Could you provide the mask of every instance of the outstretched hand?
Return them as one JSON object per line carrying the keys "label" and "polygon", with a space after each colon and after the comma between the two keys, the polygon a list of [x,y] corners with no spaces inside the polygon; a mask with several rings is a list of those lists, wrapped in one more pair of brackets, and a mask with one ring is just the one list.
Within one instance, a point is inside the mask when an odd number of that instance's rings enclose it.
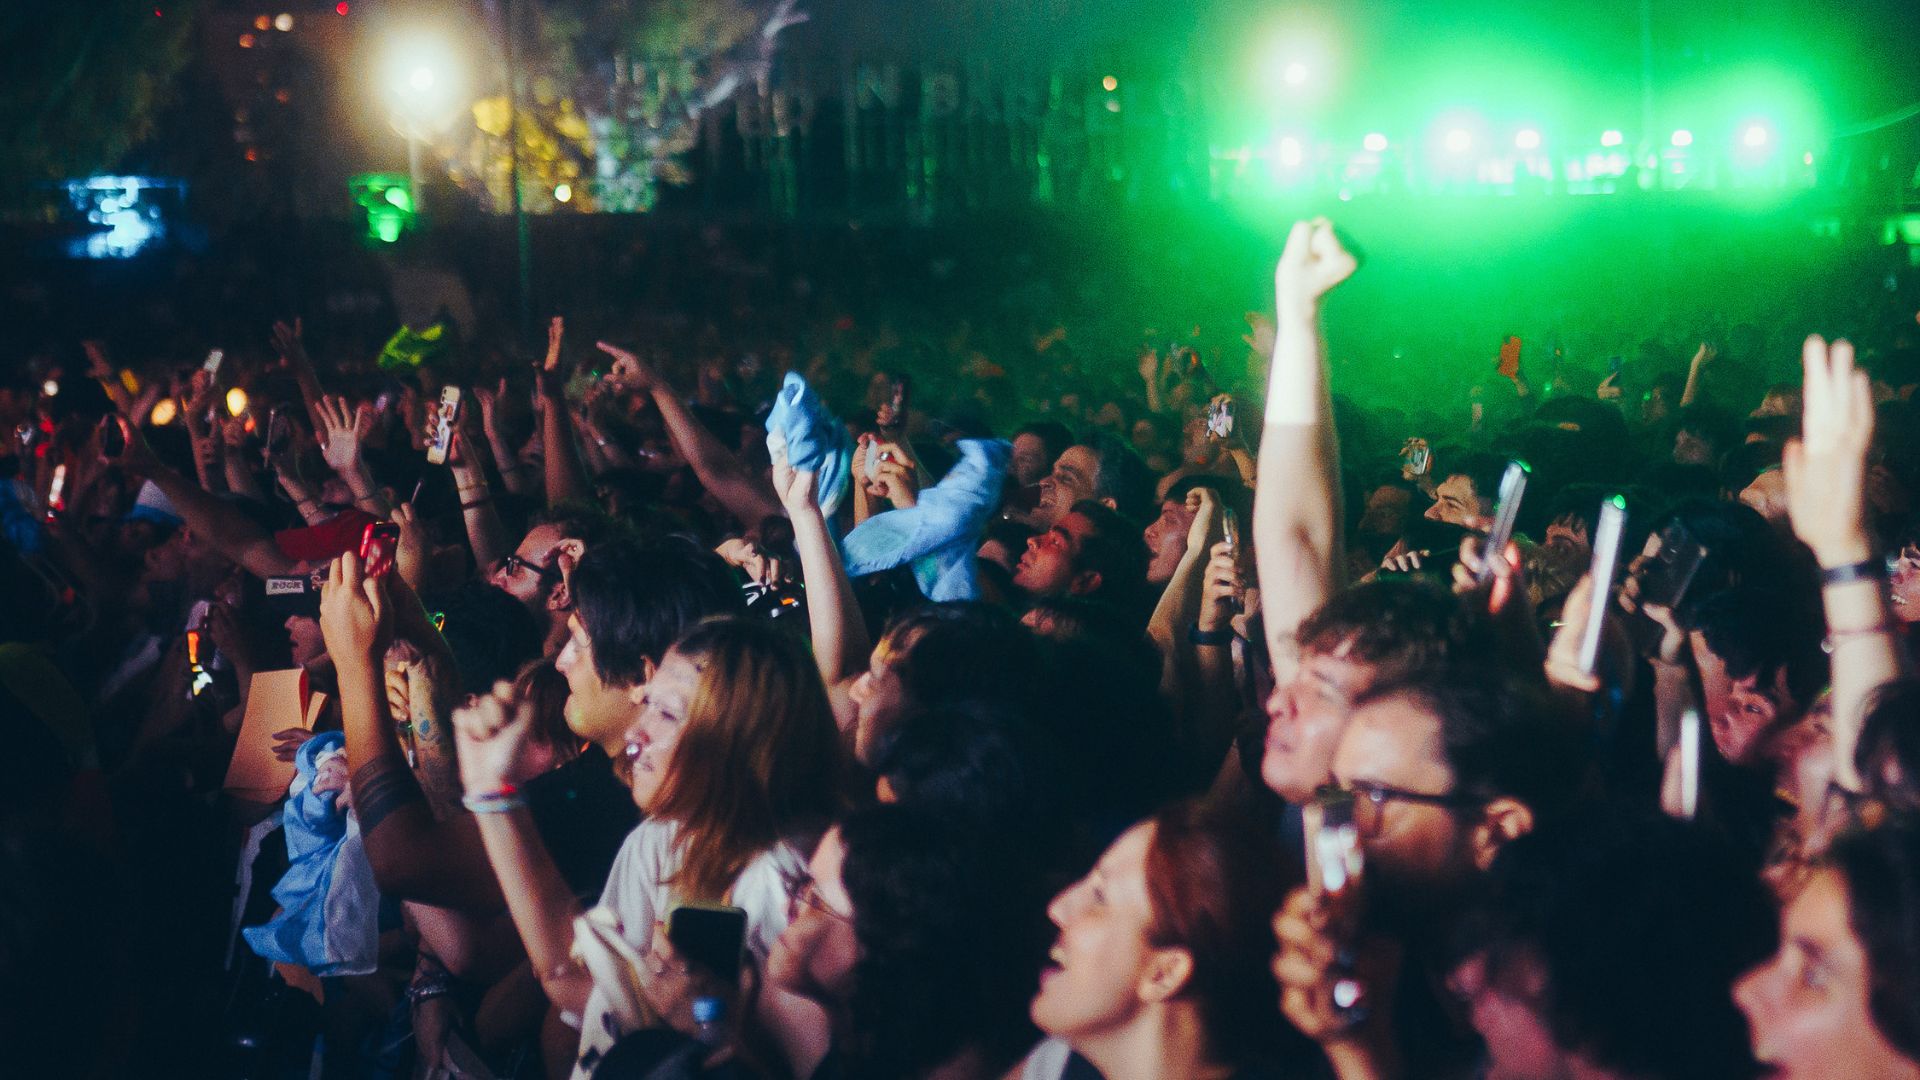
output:
{"label": "outstretched hand", "polygon": [[1331,223],[1325,218],[1316,218],[1309,221],[1296,222],[1290,231],[1276,270],[1276,297],[1279,312],[1283,318],[1313,315],[1321,297],[1352,275],[1357,267],[1357,259],[1344,248]]}
{"label": "outstretched hand", "polygon": [[1874,432],[1875,416],[1870,380],[1864,372],[1854,369],[1854,347],[1842,339],[1829,345],[1818,336],[1810,336],[1802,349],[1805,372],[1801,436],[1786,445],[1782,462],[1792,531],[1810,548],[1824,567],[1863,561],[1872,555],[1865,514],[1867,458]]}
{"label": "outstretched hand", "polygon": [[322,588],[320,619],[322,634],[330,656],[338,669],[353,665],[379,665],[393,639],[391,608],[383,577],[364,575],[358,554],[350,551],[332,561],[328,580]]}
{"label": "outstretched hand", "polygon": [[372,429],[374,419],[372,407],[364,404],[356,409],[344,397],[319,398],[315,405],[324,429],[320,434],[323,456],[328,465],[343,478],[361,468],[361,445]]}
{"label": "outstretched hand", "polygon": [[785,437],[775,432],[770,438],[774,488],[790,518],[798,519],[804,515],[820,513],[817,498],[817,474],[812,471],[795,469],[791,464]]}
{"label": "outstretched hand", "polygon": [[659,379],[656,373],[634,352],[601,341],[596,343],[596,347],[613,359],[613,363],[608,378],[621,388],[643,391],[651,391],[659,384]]}
{"label": "outstretched hand", "polygon": [[561,352],[564,335],[564,319],[560,316],[553,316],[550,321],[548,329],[548,345],[543,364],[543,371],[554,372],[559,368]]}

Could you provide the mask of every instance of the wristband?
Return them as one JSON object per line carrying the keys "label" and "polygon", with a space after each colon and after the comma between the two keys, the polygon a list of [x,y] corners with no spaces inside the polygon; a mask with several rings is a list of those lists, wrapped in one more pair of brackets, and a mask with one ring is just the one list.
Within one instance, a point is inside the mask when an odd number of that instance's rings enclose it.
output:
{"label": "wristband", "polygon": [[1831,567],[1821,568],[1821,583],[1823,588],[1870,580],[1878,581],[1885,578],[1887,571],[1885,561],[1878,558],[1870,558],[1862,561]]}
{"label": "wristband", "polygon": [[1196,624],[1189,628],[1187,637],[1190,644],[1205,647],[1217,647],[1230,645],[1236,635],[1232,629],[1226,628],[1210,631],[1202,629]]}
{"label": "wristband", "polygon": [[462,805],[469,811],[478,814],[506,812],[524,807],[527,802],[514,785],[503,785],[498,791],[487,793],[462,795]]}
{"label": "wristband", "polygon": [[1848,640],[1888,635],[1894,633],[1894,627],[1888,623],[1865,627],[1830,630],[1820,644],[1824,652],[1832,654],[1838,645]]}

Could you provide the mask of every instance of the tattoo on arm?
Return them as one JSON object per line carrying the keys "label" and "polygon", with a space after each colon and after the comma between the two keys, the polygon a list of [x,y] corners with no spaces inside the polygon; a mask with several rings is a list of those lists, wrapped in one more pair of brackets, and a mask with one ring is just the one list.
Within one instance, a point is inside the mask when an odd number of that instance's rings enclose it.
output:
{"label": "tattoo on arm", "polygon": [[426,801],[423,792],[402,758],[384,755],[368,762],[350,776],[354,805],[363,834],[370,834],[392,813],[412,803]]}

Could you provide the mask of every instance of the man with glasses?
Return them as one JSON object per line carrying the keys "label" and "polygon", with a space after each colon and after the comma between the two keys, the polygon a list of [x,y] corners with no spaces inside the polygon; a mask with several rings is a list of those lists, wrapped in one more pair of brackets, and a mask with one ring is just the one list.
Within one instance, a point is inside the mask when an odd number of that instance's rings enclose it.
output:
{"label": "man with glasses", "polygon": [[[1431,989],[1445,969],[1445,951],[1474,882],[1504,845],[1566,812],[1582,788],[1587,762],[1582,735],[1537,684],[1490,665],[1455,664],[1449,669],[1374,688],[1359,699],[1340,738],[1332,763],[1334,796],[1352,801],[1363,865],[1358,923],[1344,932],[1334,904],[1316,887],[1297,889],[1277,916],[1275,974],[1282,984],[1284,1012],[1332,1055],[1403,1059],[1412,1075],[1447,1076],[1472,1062],[1473,1036],[1451,1021]],[[1332,1003],[1342,957],[1380,985],[1370,988],[1375,1015],[1361,1021]]]}
{"label": "man with glasses", "polygon": [[528,531],[513,552],[498,561],[489,571],[487,581],[513,595],[539,619],[546,646],[544,655],[554,655],[567,641],[566,616],[574,601],[568,591],[566,568],[580,561],[589,547],[611,540],[625,531],[617,521],[595,508],[570,504],[550,511]]}

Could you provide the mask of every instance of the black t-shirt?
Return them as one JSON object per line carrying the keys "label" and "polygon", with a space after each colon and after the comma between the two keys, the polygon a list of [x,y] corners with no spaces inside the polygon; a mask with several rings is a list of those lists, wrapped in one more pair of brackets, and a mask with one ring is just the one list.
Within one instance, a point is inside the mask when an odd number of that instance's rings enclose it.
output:
{"label": "black t-shirt", "polygon": [[640,819],[629,788],[615,777],[610,759],[597,747],[589,746],[577,759],[523,784],[523,794],[544,843],[574,895],[587,905],[597,901],[619,848]]}

